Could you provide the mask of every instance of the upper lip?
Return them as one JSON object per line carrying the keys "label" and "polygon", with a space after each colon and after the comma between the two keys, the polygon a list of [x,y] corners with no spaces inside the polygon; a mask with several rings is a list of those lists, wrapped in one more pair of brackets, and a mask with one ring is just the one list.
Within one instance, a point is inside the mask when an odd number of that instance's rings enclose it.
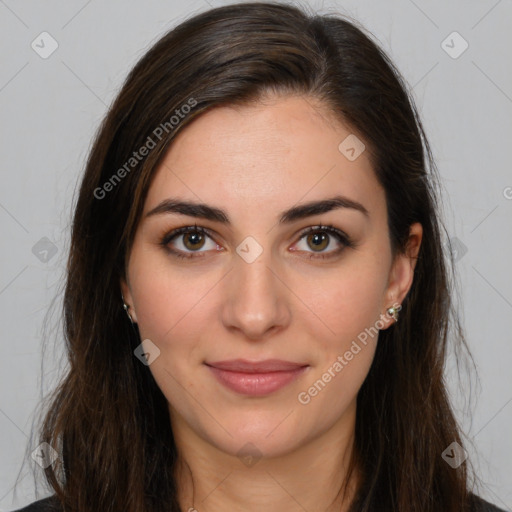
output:
{"label": "upper lip", "polygon": [[234,360],[228,360],[205,363],[208,365],[222,370],[246,373],[260,373],[284,371],[292,371],[309,365],[276,359],[270,359],[259,361],[250,361],[242,359],[236,359]]}

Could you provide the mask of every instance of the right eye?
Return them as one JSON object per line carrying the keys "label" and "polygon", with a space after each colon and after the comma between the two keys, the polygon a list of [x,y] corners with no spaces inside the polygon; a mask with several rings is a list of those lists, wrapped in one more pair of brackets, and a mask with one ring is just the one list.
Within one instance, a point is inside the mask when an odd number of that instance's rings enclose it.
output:
{"label": "right eye", "polygon": [[[159,244],[165,247],[168,252],[179,258],[189,258],[202,257],[202,254],[193,255],[196,253],[203,253],[209,250],[222,249],[219,245],[214,242],[208,229],[196,225],[178,228],[165,235]],[[211,239],[211,247],[204,251],[200,251],[204,246],[207,239]]]}

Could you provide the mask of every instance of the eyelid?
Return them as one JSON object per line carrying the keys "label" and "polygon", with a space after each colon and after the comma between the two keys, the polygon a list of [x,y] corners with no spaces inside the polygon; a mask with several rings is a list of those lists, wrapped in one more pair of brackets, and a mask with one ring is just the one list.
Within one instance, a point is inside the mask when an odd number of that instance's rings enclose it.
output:
{"label": "eyelid", "polygon": [[355,248],[356,244],[352,241],[351,237],[342,230],[330,224],[328,225],[319,224],[317,225],[307,227],[300,232],[297,243],[301,241],[306,236],[311,233],[319,233],[323,232],[327,233],[332,238],[333,236],[342,247],[334,250],[317,252],[313,251],[304,251],[309,255],[309,259],[324,259],[335,258],[338,256],[348,248]]}
{"label": "eyelid", "polygon": [[214,240],[215,233],[207,228],[195,224],[193,225],[189,225],[174,229],[164,235],[160,243],[163,245],[167,245],[172,239],[177,237],[185,233],[192,232],[199,232],[205,234]]}
{"label": "eyelid", "polygon": [[171,255],[179,258],[188,259],[196,259],[205,255],[209,251],[183,251],[179,249],[173,249],[169,247],[170,242],[174,239],[184,234],[198,232],[206,235],[207,236],[218,245],[219,245],[216,241],[212,231],[207,228],[194,224],[193,226],[189,225],[174,229],[164,235],[159,244]]}
{"label": "eyelid", "polygon": [[299,239],[310,233],[315,232],[320,232],[324,231],[331,234],[335,234],[339,236],[343,241],[347,245],[354,245],[349,235],[342,230],[330,224],[329,225],[317,224],[319,225],[309,226],[303,229],[299,234]]}

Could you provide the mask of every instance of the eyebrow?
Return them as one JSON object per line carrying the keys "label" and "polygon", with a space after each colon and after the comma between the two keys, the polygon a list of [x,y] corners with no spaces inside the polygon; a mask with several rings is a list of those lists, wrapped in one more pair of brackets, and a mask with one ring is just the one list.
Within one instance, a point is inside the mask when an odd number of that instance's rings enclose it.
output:
{"label": "eyebrow", "polygon": [[[279,224],[287,224],[301,219],[339,209],[344,208],[350,209],[361,212],[365,217],[369,218],[369,212],[362,204],[358,202],[343,196],[338,195],[331,198],[300,204],[282,212],[279,220]],[[208,220],[228,225],[232,224],[228,214],[222,209],[202,203],[198,203],[171,198],[167,198],[146,214],[145,219],[155,215],[175,213]]]}

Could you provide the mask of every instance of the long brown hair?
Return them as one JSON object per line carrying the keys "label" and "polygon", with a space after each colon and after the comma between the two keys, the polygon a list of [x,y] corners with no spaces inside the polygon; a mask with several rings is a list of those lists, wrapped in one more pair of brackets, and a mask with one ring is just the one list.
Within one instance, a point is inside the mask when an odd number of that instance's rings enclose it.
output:
{"label": "long brown hair", "polygon": [[[358,396],[354,461],[362,472],[362,483],[352,506],[353,511],[433,512],[469,510],[470,496],[466,462],[454,470],[440,455],[453,441],[463,445],[442,376],[450,338],[458,348],[466,345],[452,306],[448,252],[443,244],[435,164],[414,103],[401,76],[371,36],[354,22],[338,15],[316,15],[292,6],[270,3],[245,3],[216,8],[190,18],[163,36],[133,68],[97,132],[84,173],[74,213],[63,308],[64,330],[69,369],[51,397],[40,433],[40,442],[46,442],[59,452],[59,459],[45,470],[46,479],[67,512],[138,512],[179,511],[175,477],[177,454],[166,401],[148,369],[132,353],[141,342],[137,328],[131,325],[121,305],[120,282],[153,174],[176,134],[203,112],[224,104],[244,105],[269,93],[297,94],[316,99],[366,143],[377,179],[385,189],[392,254],[403,253],[411,224],[418,221],[423,227],[423,239],[411,288],[403,304],[399,324],[381,332],[373,364]],[[149,148],[143,157],[138,149]]]}

